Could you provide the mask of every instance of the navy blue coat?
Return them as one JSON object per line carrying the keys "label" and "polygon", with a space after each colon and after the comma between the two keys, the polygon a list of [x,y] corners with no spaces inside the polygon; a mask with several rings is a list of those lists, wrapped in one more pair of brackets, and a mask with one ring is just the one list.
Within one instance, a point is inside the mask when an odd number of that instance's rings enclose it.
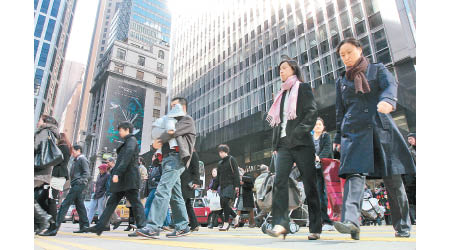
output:
{"label": "navy blue coat", "polygon": [[383,64],[369,64],[366,75],[371,91],[365,94],[356,94],[355,89],[354,82],[347,79],[344,73],[336,82],[336,112],[337,132],[334,142],[341,145],[341,162],[339,175],[344,178],[349,174],[363,174],[369,177],[379,178],[385,176],[398,175],[407,173],[411,174],[415,173],[415,165],[407,145],[390,114],[382,114],[377,111],[377,104],[381,101],[385,101],[391,104],[395,110],[397,99],[397,84],[393,76],[386,68]]}

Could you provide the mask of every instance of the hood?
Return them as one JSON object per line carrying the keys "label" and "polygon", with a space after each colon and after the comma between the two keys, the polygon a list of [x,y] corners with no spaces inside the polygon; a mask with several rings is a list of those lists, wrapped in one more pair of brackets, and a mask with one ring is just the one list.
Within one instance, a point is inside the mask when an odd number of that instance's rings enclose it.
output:
{"label": "hood", "polygon": [[41,132],[42,130],[47,129],[51,131],[55,136],[58,140],[60,137],[59,132],[57,127],[56,125],[44,123],[42,126],[40,126],[36,132],[37,133]]}

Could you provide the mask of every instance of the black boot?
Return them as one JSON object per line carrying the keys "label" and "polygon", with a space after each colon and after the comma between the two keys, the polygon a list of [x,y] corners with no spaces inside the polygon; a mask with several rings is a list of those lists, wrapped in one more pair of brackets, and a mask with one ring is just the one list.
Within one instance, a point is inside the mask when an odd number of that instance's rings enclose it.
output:
{"label": "black boot", "polygon": [[49,227],[50,225],[50,221],[52,217],[43,210],[39,204],[35,202],[34,205],[34,220],[36,225],[35,232],[37,234],[38,234]]}
{"label": "black boot", "polygon": [[56,236],[56,235],[58,231],[58,227],[57,229],[56,223],[52,223],[54,222],[50,223],[50,227],[45,231],[44,232],[39,234],[39,236]]}

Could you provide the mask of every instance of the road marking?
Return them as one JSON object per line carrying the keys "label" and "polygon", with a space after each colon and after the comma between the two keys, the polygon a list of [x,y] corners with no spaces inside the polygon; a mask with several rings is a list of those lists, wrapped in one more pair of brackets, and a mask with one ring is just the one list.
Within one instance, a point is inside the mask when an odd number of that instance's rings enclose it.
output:
{"label": "road marking", "polygon": [[[76,243],[68,241],[58,240],[53,238],[45,237],[37,237],[42,240],[49,241],[57,243],[74,247],[86,250],[105,250],[107,249],[100,248],[93,246]],[[73,235],[77,236],[81,236],[78,234],[73,234]],[[68,233],[58,232],[62,234],[66,234]]]}
{"label": "road marking", "polygon": [[55,245],[49,244],[45,242],[35,239],[34,242],[34,244],[46,250],[66,250],[68,249]]}
{"label": "road marking", "polygon": [[[280,250],[280,248],[275,248],[246,246],[227,244],[217,244],[205,243],[189,242],[169,240],[153,239],[146,239],[142,238],[138,239],[129,239],[121,237],[101,236],[92,236],[82,235],[82,237],[91,238],[96,238],[106,240],[112,240],[119,241],[136,243],[152,245],[158,245],[174,247],[192,248],[197,249],[220,250],[228,250],[231,248],[234,250]],[[68,235],[81,236],[73,233],[60,232],[61,234]],[[294,250],[292,249],[282,248],[285,250]]]}

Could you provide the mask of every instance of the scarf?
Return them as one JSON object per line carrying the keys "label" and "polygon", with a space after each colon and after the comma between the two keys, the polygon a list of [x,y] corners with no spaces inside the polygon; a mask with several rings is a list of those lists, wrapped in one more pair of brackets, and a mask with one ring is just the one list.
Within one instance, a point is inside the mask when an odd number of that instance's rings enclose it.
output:
{"label": "scarf", "polygon": [[280,114],[282,97],[284,92],[291,90],[288,101],[288,107],[287,112],[288,116],[288,120],[293,120],[297,118],[296,109],[297,108],[298,90],[300,83],[296,75],[292,75],[281,85],[281,90],[275,98],[275,100],[270,109],[268,115],[266,119],[269,123],[271,127],[278,126],[281,122]]}
{"label": "scarf", "polygon": [[368,67],[369,62],[367,58],[363,56],[361,56],[359,60],[355,63],[355,65],[346,69],[346,73],[345,74],[347,79],[351,81],[354,81],[356,92],[356,93],[360,92],[365,93],[371,92],[370,87],[366,78],[365,73]]}

